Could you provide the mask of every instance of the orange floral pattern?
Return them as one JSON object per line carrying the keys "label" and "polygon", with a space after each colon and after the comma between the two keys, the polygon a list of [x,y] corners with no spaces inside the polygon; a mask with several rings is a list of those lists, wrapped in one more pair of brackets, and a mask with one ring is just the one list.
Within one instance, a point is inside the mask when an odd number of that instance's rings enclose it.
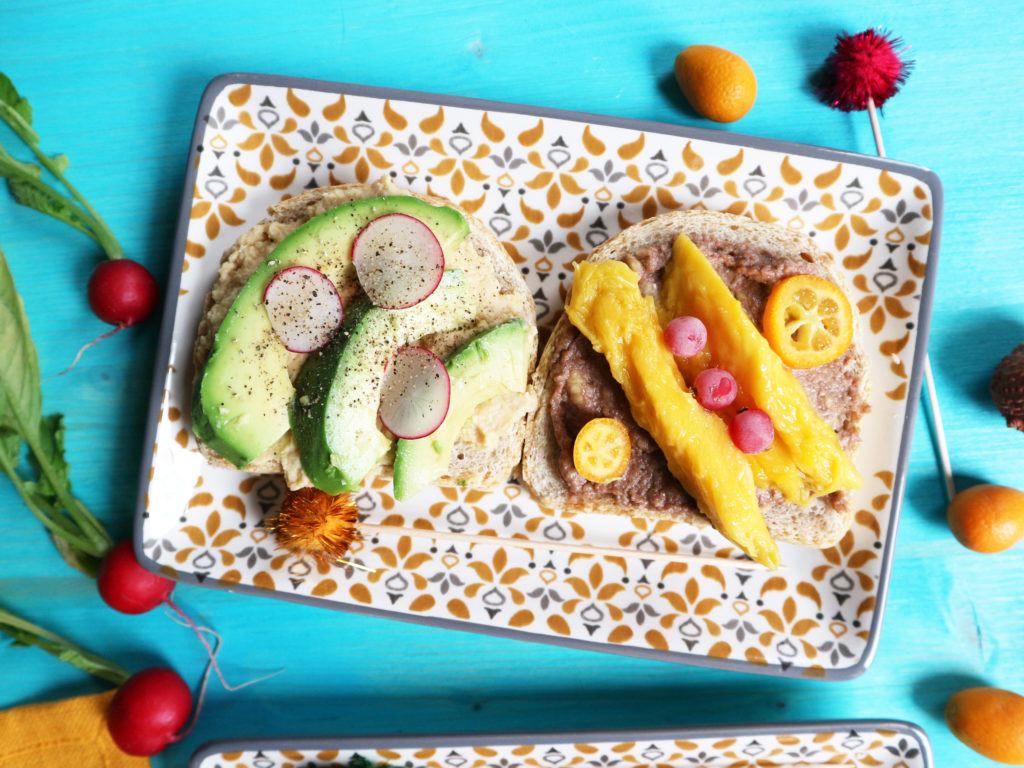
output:
{"label": "orange floral pattern", "polygon": [[419,768],[508,768],[516,766],[551,768],[568,765],[584,768],[605,768],[618,765],[698,765],[710,768],[771,768],[775,766],[821,764],[866,768],[930,768],[930,748],[923,733],[899,723],[877,725],[852,721],[826,724],[833,730],[749,731],[740,728],[691,730],[673,738],[639,732],[621,741],[587,741],[588,733],[570,743],[475,745],[456,744],[442,747],[388,747],[370,744],[353,749],[350,740],[344,748],[318,747],[277,750],[270,748],[208,754],[197,768],[332,768],[345,765],[356,753],[380,766],[413,766]]}
{"label": "orange floral pattern", "polygon": [[[167,573],[191,580],[344,604],[586,642],[605,648],[705,664],[745,663],[754,671],[817,677],[854,675],[870,655],[895,503],[893,486],[907,401],[932,225],[932,191],[915,177],[862,165],[651,131],[511,112],[238,83],[226,87],[209,106],[201,145],[194,148],[195,171],[177,312],[143,522],[144,549]],[[712,530],[602,516],[558,515],[540,507],[514,482],[492,492],[450,488],[429,490],[412,502],[397,503],[384,479],[371,483],[357,499],[362,513],[372,522],[439,530],[482,532],[539,542],[536,546],[472,546],[405,536],[377,536],[352,547],[347,563],[329,567],[281,553],[261,525],[284,494],[280,480],[207,467],[188,428],[192,340],[205,295],[214,281],[220,254],[275,201],[308,188],[386,175],[405,187],[454,199],[491,226],[520,267],[535,297],[541,329],[553,326],[576,260],[623,227],[664,210],[699,207],[727,211],[803,231],[833,253],[846,271],[869,353],[874,395],[858,462],[868,486],[853,499],[858,511],[853,528],[836,547],[823,551],[784,546],[785,571],[775,574],[715,565],[715,556],[737,556],[734,548]],[[545,540],[707,556],[706,565],[661,563],[634,557],[595,557],[545,551]]]}

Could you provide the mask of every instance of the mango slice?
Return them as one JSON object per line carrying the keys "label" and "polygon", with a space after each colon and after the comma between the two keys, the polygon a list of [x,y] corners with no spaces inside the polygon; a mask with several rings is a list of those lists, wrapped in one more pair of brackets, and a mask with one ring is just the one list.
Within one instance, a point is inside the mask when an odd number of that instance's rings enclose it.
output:
{"label": "mango slice", "polygon": [[689,390],[665,342],[653,301],[640,293],[638,275],[620,261],[597,263],[578,263],[567,311],[570,320],[608,360],[614,378],[622,385],[635,421],[650,434],[667,458],[669,469],[698,504],[700,510],[720,532],[760,564],[773,569],[780,564],[779,551],[768,530],[756,498],[756,488],[749,463],[731,441],[725,423],[699,405]]}
{"label": "mango slice", "polygon": [[717,366],[732,372],[740,388],[742,404],[759,408],[770,415],[775,428],[775,440],[770,450],[748,457],[758,487],[775,487],[790,501],[806,506],[813,498],[841,490],[861,488],[864,482],[852,461],[840,445],[838,435],[817,413],[801,384],[775,353],[710,263],[688,237],[680,235],[674,243],[672,260],[667,265],[660,298],[666,318],[687,314],[697,317],[709,328],[706,354],[681,362],[684,376],[694,376],[702,367]]}

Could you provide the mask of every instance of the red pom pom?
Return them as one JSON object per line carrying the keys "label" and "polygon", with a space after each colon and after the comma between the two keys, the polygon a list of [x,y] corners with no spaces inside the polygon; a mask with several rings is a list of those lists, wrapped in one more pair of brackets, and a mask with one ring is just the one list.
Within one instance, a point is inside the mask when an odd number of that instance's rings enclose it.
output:
{"label": "red pom pom", "polygon": [[837,36],[836,46],[825,62],[825,67],[819,74],[815,83],[815,90],[823,102],[830,106],[847,112],[867,109],[869,97],[879,107],[896,93],[904,82],[913,64],[900,59],[897,47],[901,45],[901,39],[892,37],[890,33],[869,29],[854,35],[843,33]]}

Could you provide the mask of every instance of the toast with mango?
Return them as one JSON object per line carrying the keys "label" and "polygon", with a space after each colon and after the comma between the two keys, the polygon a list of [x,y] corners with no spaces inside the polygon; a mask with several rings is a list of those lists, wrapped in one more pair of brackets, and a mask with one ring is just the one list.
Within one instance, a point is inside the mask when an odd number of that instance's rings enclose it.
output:
{"label": "toast with mango", "polygon": [[[541,357],[532,383],[539,405],[528,424],[521,474],[523,482],[546,507],[576,512],[604,512],[706,525],[710,522],[754,559],[772,567],[779,562],[773,539],[817,547],[831,546],[845,534],[853,519],[849,493],[863,484],[851,458],[861,441],[860,425],[868,409],[868,371],[854,313],[849,311],[843,279],[832,258],[803,234],[730,214],[682,210],[660,215],[632,226],[599,246],[579,266],[565,306]],[[580,472],[577,438],[585,425],[600,417],[621,423],[629,435],[628,458],[614,477],[589,478]],[[664,326],[678,316],[697,317],[706,329],[707,346],[689,358],[675,356],[665,343]],[[741,412],[764,411],[772,421],[773,437],[765,450],[745,452],[731,431]],[[708,369],[728,371],[738,390],[730,405],[706,407],[695,385],[696,376]],[[816,337],[806,314],[817,299],[846,306],[838,325],[830,315]],[[784,330],[765,338],[765,321]]]}

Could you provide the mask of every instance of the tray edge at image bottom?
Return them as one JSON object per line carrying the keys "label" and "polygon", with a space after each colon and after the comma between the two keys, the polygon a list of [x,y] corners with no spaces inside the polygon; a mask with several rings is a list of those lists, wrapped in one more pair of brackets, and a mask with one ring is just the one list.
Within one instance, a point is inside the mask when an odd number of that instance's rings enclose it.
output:
{"label": "tray edge at image bottom", "polygon": [[504,746],[524,744],[624,742],[678,740],[704,738],[732,738],[765,736],[783,733],[800,733],[848,730],[892,730],[912,737],[921,749],[924,768],[932,768],[934,764],[930,741],[924,729],[916,723],[902,720],[870,719],[822,720],[684,727],[601,731],[498,732],[410,735],[364,735],[337,737],[306,737],[296,736],[214,740],[199,746],[190,759],[189,768],[199,768],[206,758],[216,754],[256,750],[327,750],[385,748],[395,749],[488,746]]}

